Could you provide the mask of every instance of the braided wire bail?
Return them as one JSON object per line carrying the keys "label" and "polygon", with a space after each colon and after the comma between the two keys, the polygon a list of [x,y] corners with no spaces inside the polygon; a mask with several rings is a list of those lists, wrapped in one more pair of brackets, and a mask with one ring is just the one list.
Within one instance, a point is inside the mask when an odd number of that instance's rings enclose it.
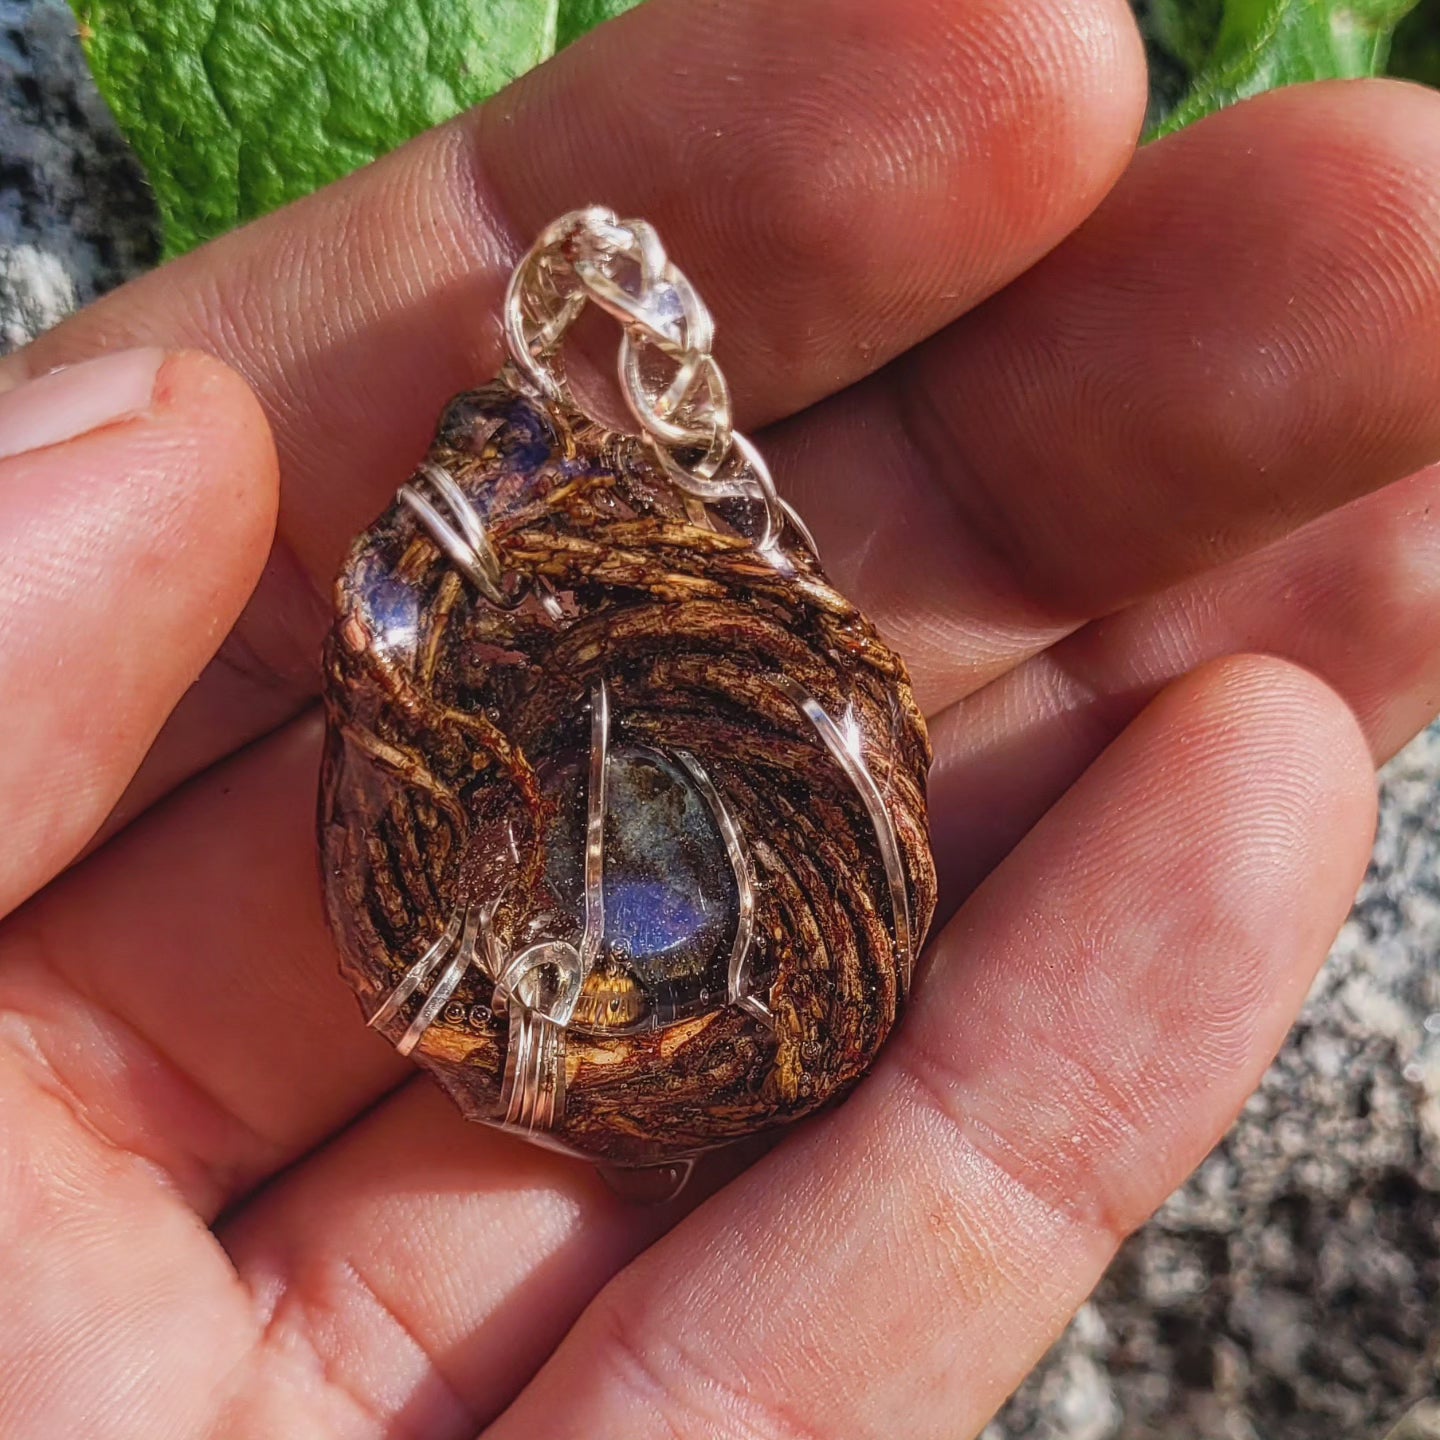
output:
{"label": "braided wire bail", "polygon": [[[504,305],[505,336],[513,362],[539,393],[574,406],[561,352],[567,334],[587,303],[593,303],[623,326],[617,366],[620,389],[644,441],[671,481],[685,493],[707,503],[739,498],[759,501],[765,514],[758,548],[773,550],[793,512],[779,497],[768,468],[751,442],[734,430],[730,388],[713,354],[714,319],[687,277],[671,262],[655,229],[642,219],[621,219],[609,208],[594,206],[568,213],[547,227],[513,272]],[[813,551],[807,531],[795,528]]]}

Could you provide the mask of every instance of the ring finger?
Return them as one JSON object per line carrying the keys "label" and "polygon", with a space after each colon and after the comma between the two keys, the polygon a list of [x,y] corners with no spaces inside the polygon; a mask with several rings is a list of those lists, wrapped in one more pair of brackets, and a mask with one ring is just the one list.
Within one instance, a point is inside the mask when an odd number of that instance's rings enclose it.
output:
{"label": "ring finger", "polygon": [[1316,681],[1279,663],[1239,659],[1186,678],[1154,703],[1019,847],[940,938],[910,1022],[854,1100],[783,1145],[646,1253],[598,1297],[522,1397],[486,1435],[689,1440],[724,1433],[774,1440],[973,1436],[1036,1361],[1093,1286],[1122,1236],[1140,1224],[1220,1136],[1275,1051],[1349,905],[1368,855],[1375,802],[1369,760],[1347,708]]}

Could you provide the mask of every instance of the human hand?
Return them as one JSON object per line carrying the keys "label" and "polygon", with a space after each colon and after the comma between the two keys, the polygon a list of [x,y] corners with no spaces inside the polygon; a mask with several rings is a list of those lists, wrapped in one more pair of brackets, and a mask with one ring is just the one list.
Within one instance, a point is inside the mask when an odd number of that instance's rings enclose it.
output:
{"label": "human hand", "polygon": [[[1389,83],[1310,87],[1259,99],[1132,156],[1145,85],[1126,6],[851,0],[654,0],[465,119],[325,193],[132,285],[0,366],[10,384],[101,352],[160,345],[0,395],[0,524],[6,537],[0,907],[20,906],[0,930],[0,1430],[8,1437],[406,1436],[960,1437],[974,1434],[1081,1302],[1113,1251],[1218,1138],[1275,1050],[1354,892],[1370,843],[1372,766],[1428,719],[1440,690],[1440,473],[1419,470],[1440,456],[1440,98]],[[932,802],[943,909],[909,1018],[849,1103],[796,1131],[698,1208],[628,1206],[582,1167],[465,1123],[363,1024],[336,973],[313,868],[316,654],[340,550],[408,472],[443,401],[497,369],[499,296],[513,256],[553,214],[594,199],[651,219],[718,314],[721,355],[741,407],[839,584],[875,617],[908,658],[937,742]],[[240,623],[150,749],[159,724],[235,617],[265,563],[276,492],[270,434],[246,387],[201,349],[248,379],[274,432],[283,480],[277,549]],[[56,877],[119,800],[104,846]]]}

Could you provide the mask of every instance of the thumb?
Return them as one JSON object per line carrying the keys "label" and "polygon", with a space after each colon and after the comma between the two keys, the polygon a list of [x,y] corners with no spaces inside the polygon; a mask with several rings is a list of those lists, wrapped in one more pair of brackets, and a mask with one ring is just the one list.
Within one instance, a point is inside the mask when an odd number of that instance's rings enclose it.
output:
{"label": "thumb", "polygon": [[0,915],[6,912],[74,858],[113,807],[169,712],[238,616],[264,565],[274,527],[277,483],[274,448],[260,407],[239,377],[208,356],[148,349],[119,352],[41,377],[0,395],[0,769]]}

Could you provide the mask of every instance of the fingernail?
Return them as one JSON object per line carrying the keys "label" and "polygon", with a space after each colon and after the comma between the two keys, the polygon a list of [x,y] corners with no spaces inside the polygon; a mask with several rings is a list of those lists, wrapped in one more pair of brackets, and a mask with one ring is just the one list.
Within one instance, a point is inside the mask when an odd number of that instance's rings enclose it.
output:
{"label": "fingernail", "polygon": [[0,395],[0,460],[58,444],[145,412],[152,403],[157,375],[165,356],[161,349],[145,348],[115,353],[47,374]]}

